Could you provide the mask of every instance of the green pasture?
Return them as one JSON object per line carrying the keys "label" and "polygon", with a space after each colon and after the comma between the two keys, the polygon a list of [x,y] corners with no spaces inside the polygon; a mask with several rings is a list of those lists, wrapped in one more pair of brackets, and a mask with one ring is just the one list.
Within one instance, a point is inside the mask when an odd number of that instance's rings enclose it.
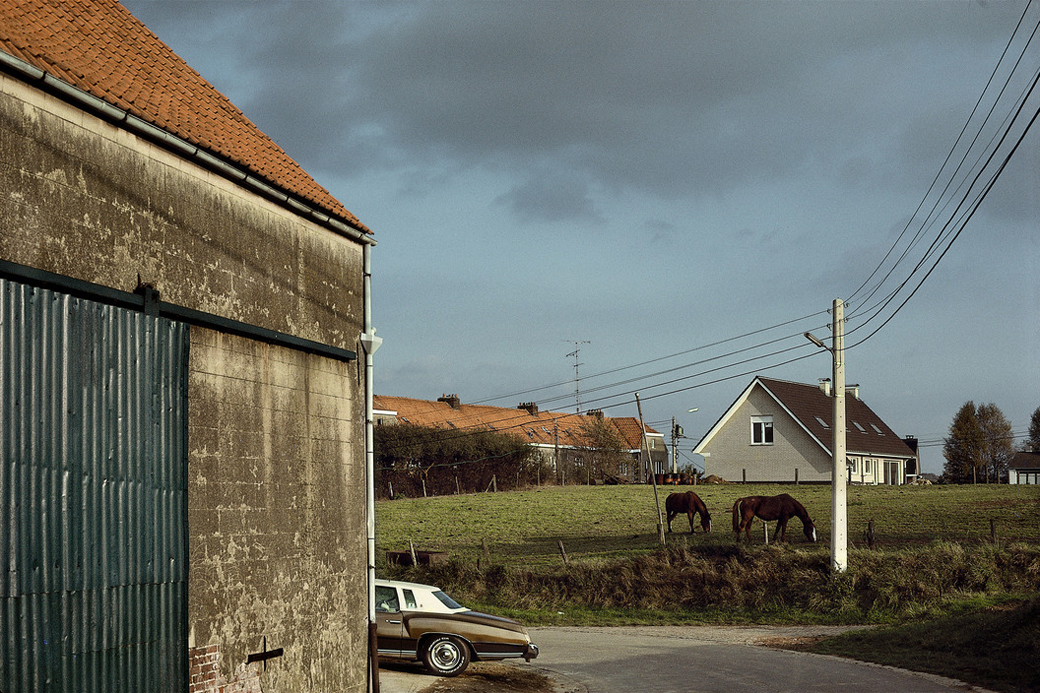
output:
{"label": "green pasture", "polygon": [[[697,532],[691,536],[686,516],[675,518],[666,540],[669,546],[698,547],[732,546],[734,542],[730,511],[735,500],[741,496],[789,493],[804,504],[817,526],[819,541],[814,545],[805,542],[800,521],[792,518],[788,528],[788,543],[802,550],[829,555],[831,491],[826,485],[799,485],[730,484],[656,488],[644,485],[543,487],[526,491],[380,501],[376,508],[378,562],[383,563],[386,551],[408,551],[410,541],[416,549],[447,552],[452,558],[465,562],[486,562],[484,546],[492,564],[535,567],[561,563],[560,542],[570,562],[591,562],[636,556],[659,550],[657,506],[662,509],[670,492],[694,490],[706,504],[713,518],[713,532],[705,535],[696,521]],[[873,520],[877,550],[889,552],[923,546],[938,541],[969,543],[987,542],[1040,544],[1040,486],[981,485],[935,486],[849,486],[847,493],[850,550],[866,548],[865,533]],[[763,525],[757,519],[751,535],[756,543],[764,542]]]}

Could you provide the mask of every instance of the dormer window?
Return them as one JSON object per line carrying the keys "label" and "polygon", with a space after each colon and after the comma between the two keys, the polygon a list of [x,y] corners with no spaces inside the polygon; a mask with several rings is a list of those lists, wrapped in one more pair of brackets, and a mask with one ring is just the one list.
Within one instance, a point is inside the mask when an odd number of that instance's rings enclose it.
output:
{"label": "dormer window", "polygon": [[772,415],[757,415],[751,417],[752,441],[752,445],[772,445],[774,440],[773,427],[773,419]]}

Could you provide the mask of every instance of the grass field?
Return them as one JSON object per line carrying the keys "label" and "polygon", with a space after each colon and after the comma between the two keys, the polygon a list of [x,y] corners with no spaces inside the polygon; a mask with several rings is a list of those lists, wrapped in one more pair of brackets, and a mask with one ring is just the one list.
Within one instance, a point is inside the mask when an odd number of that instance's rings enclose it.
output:
{"label": "grass field", "polygon": [[[650,485],[544,487],[529,491],[381,501],[377,505],[377,545],[381,561],[387,550],[408,550],[410,540],[417,549],[443,551],[465,563],[483,559],[485,544],[492,562],[504,565],[549,565],[561,563],[560,541],[572,563],[634,556],[659,550],[655,493]],[[1040,486],[978,485],[970,486],[849,486],[847,499],[850,549],[864,548],[867,525],[873,519],[877,550],[894,551],[921,546],[937,541],[978,543],[990,540],[992,531],[999,543],[1024,542],[1040,546]],[[814,545],[806,544],[797,518],[789,524],[788,541],[800,549],[829,555],[831,494],[829,486],[737,484],[657,488],[657,496],[663,509],[667,494],[675,491],[695,490],[711,511],[713,533],[689,535],[689,525],[684,515],[673,520],[667,543],[680,546],[731,546],[734,542],[730,514],[734,500],[740,496],[789,493],[804,504],[817,526],[819,541]],[[758,543],[764,539],[761,523],[756,521],[752,536]]]}

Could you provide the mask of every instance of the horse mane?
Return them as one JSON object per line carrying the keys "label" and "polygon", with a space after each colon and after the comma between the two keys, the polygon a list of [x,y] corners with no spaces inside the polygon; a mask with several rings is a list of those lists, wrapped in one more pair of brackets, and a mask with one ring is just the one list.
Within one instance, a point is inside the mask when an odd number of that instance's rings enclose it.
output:
{"label": "horse mane", "polygon": [[796,499],[788,495],[795,509],[795,514],[804,524],[812,521],[805,507]]}

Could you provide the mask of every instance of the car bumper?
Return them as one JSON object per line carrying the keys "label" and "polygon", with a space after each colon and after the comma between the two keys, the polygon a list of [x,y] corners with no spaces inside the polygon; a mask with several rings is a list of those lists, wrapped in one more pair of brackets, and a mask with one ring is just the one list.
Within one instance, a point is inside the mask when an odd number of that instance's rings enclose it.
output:
{"label": "car bumper", "polygon": [[529,662],[533,659],[537,657],[539,652],[537,645],[529,643],[525,649],[523,656],[525,661]]}

